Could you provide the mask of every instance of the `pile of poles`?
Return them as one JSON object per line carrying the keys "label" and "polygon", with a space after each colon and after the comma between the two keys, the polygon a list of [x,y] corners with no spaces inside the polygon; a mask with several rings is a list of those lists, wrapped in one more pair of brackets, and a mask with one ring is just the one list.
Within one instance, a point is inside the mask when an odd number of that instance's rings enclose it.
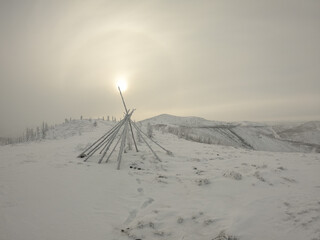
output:
{"label": "pile of poles", "polygon": [[[131,119],[132,113],[133,115],[134,110],[128,111],[123,97],[120,88],[118,88],[121,96],[124,107],[126,112],[125,117],[114,126],[105,134],[96,141],[90,146],[81,153],[78,157],[81,158],[85,158],[84,163],[98,151],[101,156],[98,162],[100,164],[106,158],[105,162],[107,163],[117,147],[120,142],[120,146],[117,160],[118,162],[117,169],[119,170],[120,168],[122,156],[125,148],[128,131],[130,130],[135,147],[136,151],[139,151],[137,146],[133,132],[132,125],[140,136],[143,141],[148,147],[158,161],[162,161],[148,143],[145,138],[146,137],[166,152],[167,154],[172,155],[172,152],[166,149],[156,142],[150,137],[141,130]],[[114,145],[112,149],[109,153],[107,157],[106,156],[108,152],[112,145]]]}

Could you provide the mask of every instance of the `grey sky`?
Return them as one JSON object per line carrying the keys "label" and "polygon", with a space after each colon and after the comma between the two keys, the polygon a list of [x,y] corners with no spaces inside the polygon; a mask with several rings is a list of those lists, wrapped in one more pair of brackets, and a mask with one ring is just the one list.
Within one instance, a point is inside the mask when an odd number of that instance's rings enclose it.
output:
{"label": "grey sky", "polygon": [[123,75],[127,77],[129,88],[124,94],[129,108],[136,107],[135,116],[137,120],[163,113],[187,116],[193,115],[215,120],[236,121],[243,120],[258,121],[284,120],[320,120],[320,1],[256,1],[173,1],[169,0],[148,1],[0,1],[0,109],[1,115],[0,136],[5,136],[22,131],[26,127],[38,125],[44,120],[50,123],[61,123],[65,118],[96,117],[109,115],[120,117],[123,112],[120,99],[115,87],[116,76]]}

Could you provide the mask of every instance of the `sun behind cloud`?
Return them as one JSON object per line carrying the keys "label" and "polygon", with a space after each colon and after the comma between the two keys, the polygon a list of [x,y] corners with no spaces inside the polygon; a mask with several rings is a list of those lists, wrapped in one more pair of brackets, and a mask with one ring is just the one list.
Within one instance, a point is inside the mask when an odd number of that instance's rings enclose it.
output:
{"label": "sun behind cloud", "polygon": [[126,91],[128,86],[126,77],[125,76],[121,76],[117,78],[116,84],[117,90],[119,87],[122,92]]}

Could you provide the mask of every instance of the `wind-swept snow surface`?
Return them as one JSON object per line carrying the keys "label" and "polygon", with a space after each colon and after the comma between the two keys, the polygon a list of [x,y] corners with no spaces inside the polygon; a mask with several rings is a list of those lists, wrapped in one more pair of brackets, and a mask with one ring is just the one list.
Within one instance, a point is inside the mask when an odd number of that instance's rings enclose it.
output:
{"label": "wind-swept snow surface", "polygon": [[96,164],[100,156],[93,157],[86,163],[76,157],[85,147],[111,128],[111,122],[98,121],[97,127],[92,127],[92,122],[82,120],[71,122],[57,127],[46,141],[4,146],[0,147],[0,240],[35,240],[39,239],[56,240],[82,240],[93,239],[97,240],[158,239],[187,240],[238,239],[248,240],[265,239],[300,239],[320,239],[320,155],[316,153],[276,153],[192,142],[165,132],[154,131],[155,139],[162,145],[174,152],[174,156],[169,156],[153,145],[162,162],[157,161],[145,146],[138,143],[139,152],[129,151],[124,154],[120,171],[116,170],[116,155],[106,164]]}

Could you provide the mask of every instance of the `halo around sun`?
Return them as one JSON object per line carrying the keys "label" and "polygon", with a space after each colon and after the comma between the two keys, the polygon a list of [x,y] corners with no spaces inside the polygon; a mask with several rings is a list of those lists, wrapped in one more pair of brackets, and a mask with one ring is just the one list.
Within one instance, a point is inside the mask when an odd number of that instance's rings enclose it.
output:
{"label": "halo around sun", "polygon": [[122,92],[126,91],[127,87],[127,82],[126,78],[122,76],[123,77],[118,77],[116,84],[116,86],[118,89],[119,87]]}

